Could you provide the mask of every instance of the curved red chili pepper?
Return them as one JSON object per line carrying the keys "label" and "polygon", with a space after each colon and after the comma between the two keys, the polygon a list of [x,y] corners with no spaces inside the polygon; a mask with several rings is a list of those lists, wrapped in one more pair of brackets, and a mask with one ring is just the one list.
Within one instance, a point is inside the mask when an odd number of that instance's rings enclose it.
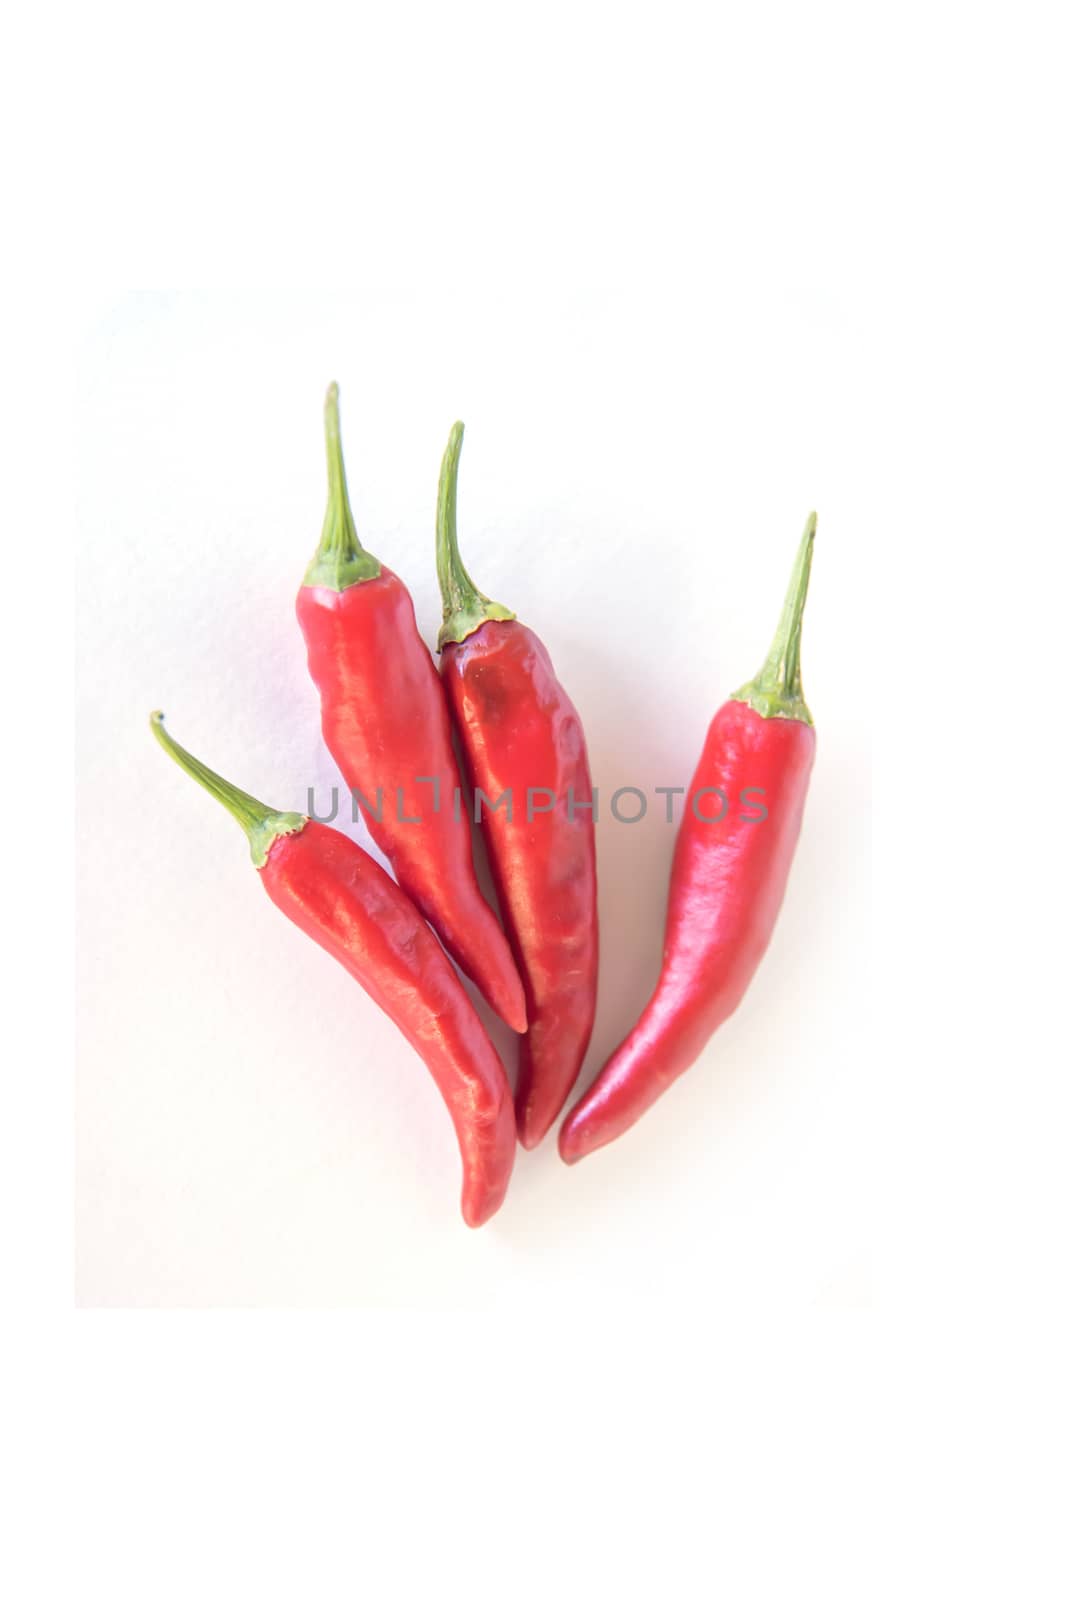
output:
{"label": "curved red chili pepper", "polygon": [[446,955],[406,895],[368,854],[347,836],[297,813],[278,813],[234,787],[180,747],[162,727],[162,712],[150,719],[154,734],[173,759],[228,809],[245,831],[264,889],[285,915],[339,962],[393,1021],[427,1065],[447,1105],[456,1132],[463,1166],[462,1215],[469,1227],[487,1222],[503,1202],[515,1156],[514,1114],[507,1079],[497,1053]]}
{"label": "curved red chili pepper", "polygon": [[337,387],[332,385],[326,401],[326,435],[330,492],[321,542],[297,598],[297,613],[307,646],[309,670],[320,692],[323,737],[349,788],[360,793],[369,834],[390,861],[399,882],[460,965],[510,1027],[521,1033],[526,1025],[523,988],[506,940],[476,881],[468,819],[453,804],[461,780],[453,752],[446,699],[431,656],[418,631],[410,595],[401,580],[364,550],[358,538],[349,504],[339,433]]}
{"label": "curved red chili pepper", "polygon": [[503,919],[526,989],[528,1031],[520,1041],[516,1105],[518,1137],[526,1149],[538,1144],[558,1115],[579,1073],[594,1023],[598,962],[596,874],[592,792],[585,740],[578,713],[555,676],[547,650],[534,633],[475,587],[459,555],[456,531],[456,484],[463,425],[454,425],[442,466],[438,503],[437,556],[445,619],[439,637],[441,671],[471,780],[485,797],[481,819]]}
{"label": "curved red chili pepper", "polygon": [[663,964],[656,990],[637,1023],[563,1122],[558,1143],[562,1159],[572,1164],[625,1132],[698,1057],[711,1035],[737,1007],[766,950],[780,908],[798,836],[815,749],[815,734],[801,688],[799,649],[816,521],[814,513],[806,526],[778,631],[761,674],[729,700],[713,718],[688,795],[675,850],[670,885]]}

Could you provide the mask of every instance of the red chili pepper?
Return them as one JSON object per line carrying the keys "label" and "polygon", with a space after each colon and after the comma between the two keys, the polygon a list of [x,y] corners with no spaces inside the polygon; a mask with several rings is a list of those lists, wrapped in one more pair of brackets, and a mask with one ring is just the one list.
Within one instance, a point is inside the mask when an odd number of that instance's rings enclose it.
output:
{"label": "red chili pepper", "polygon": [[555,676],[549,654],[535,634],[476,588],[459,555],[456,530],[456,489],[463,425],[454,425],[441,469],[437,523],[437,562],[445,616],[440,634],[441,670],[471,780],[485,798],[481,819],[503,919],[526,989],[528,1032],[520,1041],[516,1107],[518,1137],[526,1149],[538,1144],[558,1114],[579,1072],[589,1041],[595,1013],[598,951],[594,817],[586,745],[578,713]]}
{"label": "red chili pepper", "polygon": [[762,671],[719,710],[712,722],[689,792],[675,850],[670,885],[663,964],[656,990],[637,1023],[563,1122],[558,1143],[562,1159],[571,1164],[624,1133],[696,1059],[714,1031],[737,1007],[767,947],[780,908],[798,836],[815,749],[815,734],[800,682],[800,637],[816,523],[815,513],[807,523],[778,630]]}
{"label": "red chili pepper", "polygon": [[395,1023],[427,1065],[447,1105],[457,1135],[463,1167],[462,1214],[467,1225],[475,1228],[491,1218],[503,1201],[515,1155],[514,1113],[507,1080],[497,1053],[446,955],[406,895],[366,852],[345,835],[299,814],[276,812],[228,783],[177,744],[162,726],[162,712],[151,717],[152,732],[174,760],[227,808],[244,830],[263,885],[274,903],[301,929],[339,961]]}
{"label": "red chili pepper", "polygon": [[357,536],[348,497],[339,432],[337,386],[331,385],[325,406],[329,497],[321,541],[297,597],[297,613],[307,646],[309,670],[321,695],[323,737],[349,788],[359,792],[369,833],[393,865],[397,880],[498,1014],[518,1033],[527,1026],[522,986],[506,940],[476,881],[468,819],[453,803],[460,784],[444,692],[432,658],[418,631],[411,598],[403,582],[364,549]]}

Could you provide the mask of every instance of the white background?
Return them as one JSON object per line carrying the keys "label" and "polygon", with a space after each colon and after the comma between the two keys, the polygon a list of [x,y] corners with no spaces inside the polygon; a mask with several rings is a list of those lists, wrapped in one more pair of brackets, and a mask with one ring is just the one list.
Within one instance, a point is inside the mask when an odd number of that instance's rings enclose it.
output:
{"label": "white background", "polygon": [[[1066,404],[1063,49],[1054,5],[659,7],[270,8],[190,4],[178,14],[129,5],[35,8],[10,21],[0,68],[5,170],[2,418],[5,457],[8,1008],[3,1114],[5,1587],[15,1593],[131,1594],[547,1593],[636,1587],[689,1595],[1063,1594],[1065,1380],[1062,720]],[[265,902],[231,824],[153,748],[143,718],[159,700],[180,736],[273,800],[302,778],[285,738],[318,746],[289,605],[322,509],[318,406],[326,377],[339,378],[357,513],[370,542],[412,582],[423,627],[435,625],[423,540],[448,423],[468,421],[460,516],[471,563],[545,633],[607,771],[635,732],[648,756],[695,747],[709,711],[759,657],[804,512],[822,513],[804,658],[821,740],[812,801],[782,923],[751,996],[705,1061],[625,1142],[570,1173],[546,1152],[522,1160],[507,1210],[477,1237],[461,1231],[448,1130],[415,1061],[391,1075],[346,1057],[347,1036],[307,1051],[306,990],[334,984],[330,1029],[361,999]],[[602,833],[608,919],[601,1046],[655,958],[646,904],[663,876],[666,835]],[[301,1316],[74,1311],[69,907],[73,796],[80,833],[82,1008],[76,1294],[88,1305],[233,1297],[360,1304]],[[879,916],[865,919],[864,812],[848,806],[878,732]],[[620,583],[602,550],[641,530],[669,582]],[[382,1236],[435,1234],[421,1283],[380,1245],[355,1201],[365,1183]],[[68,749],[74,536],[80,545],[79,789]],[[534,558],[551,537],[562,573],[592,583],[584,607],[552,588]],[[679,607],[682,678],[640,641]],[[139,306],[124,285],[216,285],[206,298]],[[190,571],[210,538],[211,606]],[[248,938],[275,976],[249,985]],[[624,621],[598,621],[606,589]],[[123,828],[141,878],[124,876]]]}
{"label": "white background", "polygon": [[[89,335],[83,353],[79,636],[81,1044],[78,1113],[78,1293],[83,1304],[479,1304],[634,1297],[660,1287],[700,1297],[709,1276],[744,1298],[867,1303],[870,1294],[868,966],[870,725],[863,682],[843,667],[865,644],[852,596],[871,584],[870,548],[850,530],[863,520],[867,475],[850,446],[856,371],[847,322],[799,291],[764,300],[760,318],[609,290],[570,297],[422,299],[407,294],[126,297]],[[504,597],[544,639],[583,718],[603,807],[599,838],[602,993],[585,1083],[632,1023],[656,979],[673,834],[657,786],[687,786],[711,714],[764,658],[810,503],[822,511],[803,663],[821,744],[802,845],[778,936],[744,1006],[685,1081],[624,1142],[567,1171],[550,1140],[518,1162],[505,1210],[475,1239],[458,1219],[459,1164],[450,1123],[420,1061],[346,975],[280,919],[258,887],[240,831],[160,754],[146,716],[159,703],[175,736],[237,782],[281,809],[306,809],[309,784],[324,804],[339,775],[325,752],[292,604],[325,504],[321,393],[338,375],[351,491],[364,542],[409,582],[426,639],[441,621],[432,547],[438,460],[454,416],[468,424],[459,497],[464,552],[485,592]],[[623,784],[644,789],[652,805],[641,823],[614,821],[608,801]],[[115,773],[138,799],[117,806]],[[511,1068],[515,1040],[495,1033]]]}

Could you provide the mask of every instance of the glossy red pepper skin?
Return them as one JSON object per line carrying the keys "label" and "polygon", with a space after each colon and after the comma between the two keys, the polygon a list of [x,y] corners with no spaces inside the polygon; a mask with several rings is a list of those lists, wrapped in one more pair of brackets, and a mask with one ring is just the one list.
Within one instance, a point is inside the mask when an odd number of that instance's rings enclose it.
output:
{"label": "glossy red pepper skin", "polygon": [[[597,894],[592,789],[584,735],[578,713],[557,679],[546,648],[530,629],[515,620],[487,620],[460,642],[444,644],[441,671],[471,781],[493,802],[510,792],[513,811],[484,808],[481,823],[504,923],[525,984],[529,1031],[520,1039],[516,1107],[518,1137],[526,1149],[538,1144],[555,1121],[580,1071],[594,1022],[598,965]],[[557,799],[552,810],[527,813],[527,796],[533,793],[535,807],[548,803],[537,789],[550,790]]]}
{"label": "glossy red pepper skin", "polygon": [[[364,820],[373,839],[390,861],[399,883],[439,935],[446,948],[508,1025],[520,1033],[527,1026],[523,990],[508,943],[476,880],[468,818],[462,807],[457,819],[453,795],[462,782],[453,751],[445,693],[430,653],[418,632],[409,591],[390,570],[382,566],[379,576],[339,591],[305,585],[298,593],[297,613],[307,646],[309,671],[320,693],[323,737],[347,785],[365,796]],[[383,790],[380,822],[371,813],[379,787]],[[400,816],[418,816],[417,822],[399,820]]]}
{"label": "glossy red pepper skin", "polygon": [[662,967],[654,993],[636,1024],[562,1123],[558,1150],[570,1165],[624,1134],[698,1057],[714,1032],[737,1008],[767,948],[782,901],[799,834],[815,751],[815,734],[800,685],[800,636],[815,530],[815,515],[807,523],[776,636],[761,673],[718,711],[711,724],[687,797],[673,858]]}
{"label": "glossy red pepper skin", "polygon": [[[763,717],[746,704],[729,700],[714,717],[688,795],[673,858],[662,970],[654,993],[637,1023],[562,1125],[559,1146],[564,1161],[573,1163],[624,1133],[699,1056],[712,1035],[738,1006],[766,950],[779,912],[798,837],[815,749],[815,731],[804,722]],[[693,805],[711,817],[720,807],[712,789],[723,790],[731,804],[720,822],[697,821]],[[763,791],[756,807],[767,807],[764,820],[751,820],[755,809],[738,803],[742,789]]]}
{"label": "glossy red pepper skin", "polygon": [[453,752],[445,694],[432,658],[419,633],[410,594],[399,578],[364,549],[357,535],[349,502],[340,441],[337,388],[330,386],[325,411],[329,495],[321,542],[297,597],[297,614],[307,647],[309,671],[320,693],[323,737],[348,787],[363,796],[362,813],[370,834],[390,862],[398,881],[439,935],[445,947],[503,1020],[519,1033],[527,1026],[523,987],[504,933],[478,887],[467,815],[453,804],[461,779]]}
{"label": "glossy red pepper skin", "polygon": [[346,835],[298,814],[276,812],[219,777],[170,738],[158,712],[151,718],[154,735],[171,757],[230,811],[249,838],[253,860],[267,894],[292,922],[336,959],[393,1021],[429,1068],[453,1120],[463,1165],[462,1214],[469,1227],[481,1226],[503,1202],[514,1161],[516,1141],[513,1104],[504,1068],[475,1009],[442,948],[404,892],[371,857]]}
{"label": "glossy red pepper skin", "polygon": [[406,895],[363,849],[335,830],[311,820],[301,832],[276,839],[260,875],[269,897],[290,919],[343,966],[397,1026],[428,1067],[452,1118],[463,1166],[462,1215],[469,1227],[478,1228],[498,1210],[505,1196],[515,1157],[516,1135],[511,1093],[500,1059],[445,953]]}

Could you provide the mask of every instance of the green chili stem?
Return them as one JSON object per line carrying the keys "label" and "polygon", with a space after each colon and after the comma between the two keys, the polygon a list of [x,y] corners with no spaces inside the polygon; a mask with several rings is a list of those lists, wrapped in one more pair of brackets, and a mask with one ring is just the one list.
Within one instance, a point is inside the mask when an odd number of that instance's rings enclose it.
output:
{"label": "green chili stem", "polygon": [[451,431],[440,472],[436,522],[436,552],[438,579],[443,603],[443,623],[438,636],[438,649],[451,642],[457,643],[472,633],[487,620],[515,620],[515,613],[484,595],[473,582],[460,556],[457,534],[457,484],[459,461],[464,435],[464,423],[456,421]]}
{"label": "green chili stem", "polygon": [[258,869],[264,865],[274,840],[281,835],[299,832],[307,822],[307,817],[296,813],[282,813],[272,809],[224,779],[178,744],[163,726],[163,712],[158,711],[151,713],[150,726],[158,742],[182,769],[220,802],[240,825],[249,841],[253,861]]}
{"label": "green chili stem", "polygon": [[328,481],[328,500],[319,547],[304,577],[304,585],[330,588],[340,592],[353,585],[379,576],[382,568],[376,558],[364,549],[358,537],[349,499],[340,433],[337,383],[332,383],[327,392],[325,404],[325,431]]}
{"label": "green chili stem", "polygon": [[812,723],[812,717],[803,695],[801,675],[800,650],[803,616],[807,595],[817,521],[816,513],[812,512],[808,518],[794,565],[784,605],[773,641],[761,671],[730,698],[745,701],[763,717],[782,717]]}

